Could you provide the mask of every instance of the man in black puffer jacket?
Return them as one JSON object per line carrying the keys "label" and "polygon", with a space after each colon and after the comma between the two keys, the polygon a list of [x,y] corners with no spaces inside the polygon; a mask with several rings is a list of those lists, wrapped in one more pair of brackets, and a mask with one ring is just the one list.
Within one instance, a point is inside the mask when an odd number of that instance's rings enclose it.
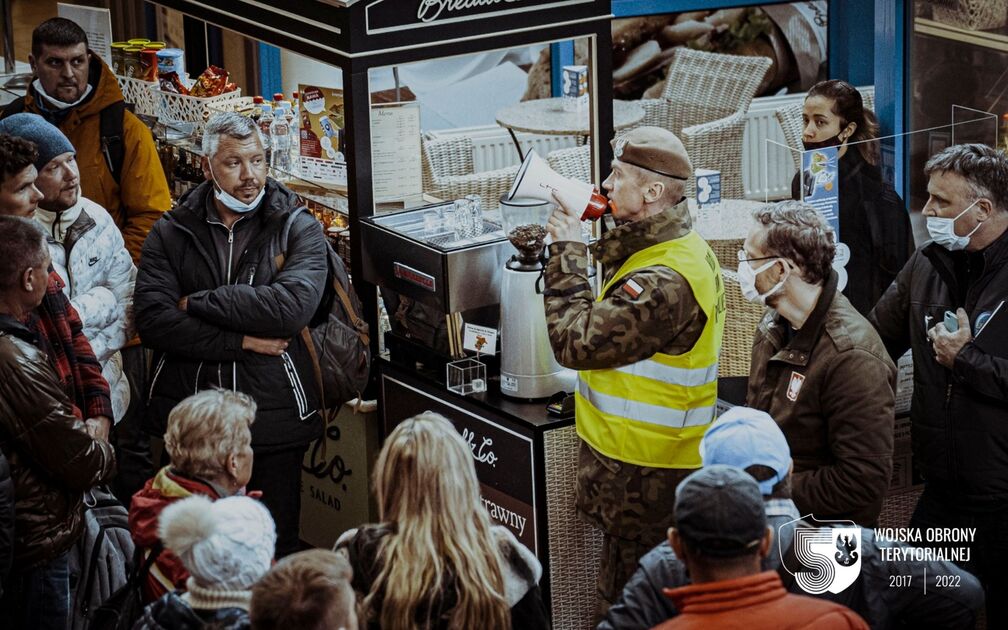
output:
{"label": "man in black puffer jacket", "polygon": [[[975,528],[973,540],[952,546],[971,546],[970,559],[961,565],[978,576],[986,589],[988,628],[1008,628],[1008,546],[1003,539],[1008,517],[1008,356],[988,354],[972,338],[1008,296],[1008,157],[985,144],[954,145],[933,156],[925,166],[930,197],[923,210],[932,239],[915,252],[869,316],[894,360],[911,347],[914,366],[914,389],[911,409],[913,456],[927,484],[910,523],[913,528]],[[1002,308],[990,329],[983,329],[980,339],[1003,336],[1008,309]],[[957,314],[956,331],[950,331],[943,322],[947,310]]]}
{"label": "man in black puffer jacket", "polygon": [[249,487],[263,491],[263,499],[277,524],[279,557],[297,551],[300,508],[300,469],[305,449],[322,431],[311,357],[300,333],[318,309],[327,276],[327,245],[320,225],[308,212],[301,212],[297,195],[267,176],[268,167],[257,125],[239,114],[217,114],[208,121],[203,139],[203,171],[208,180],[183,197],[176,208],[164,215],[154,226],[144,244],[134,298],[136,324],[144,345],[156,350],[148,389],[147,431],[161,436],[169,413],[176,403],[200,389],[219,387],[243,392],[255,398],[258,409],[252,432],[254,464]]}

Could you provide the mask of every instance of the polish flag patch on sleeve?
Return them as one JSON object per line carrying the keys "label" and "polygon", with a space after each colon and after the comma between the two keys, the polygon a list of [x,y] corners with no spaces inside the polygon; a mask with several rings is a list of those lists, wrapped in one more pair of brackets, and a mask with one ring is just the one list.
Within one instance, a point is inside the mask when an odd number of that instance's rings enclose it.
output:
{"label": "polish flag patch on sleeve", "polygon": [[622,286],[623,291],[630,295],[631,298],[636,299],[645,291],[642,286],[632,279],[628,279]]}

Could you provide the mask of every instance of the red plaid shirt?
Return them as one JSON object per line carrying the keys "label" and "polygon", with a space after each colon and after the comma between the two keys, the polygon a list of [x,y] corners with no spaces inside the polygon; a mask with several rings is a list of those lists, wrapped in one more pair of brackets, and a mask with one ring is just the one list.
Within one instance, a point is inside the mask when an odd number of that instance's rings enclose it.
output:
{"label": "red plaid shirt", "polygon": [[39,335],[41,348],[46,352],[69,398],[74,404],[74,412],[84,419],[100,416],[113,418],[109,387],[101,372],[101,367],[82,329],[80,317],[62,291],[64,283],[56,272],[51,271],[46,293],[40,305],[30,315],[27,324],[28,328]]}

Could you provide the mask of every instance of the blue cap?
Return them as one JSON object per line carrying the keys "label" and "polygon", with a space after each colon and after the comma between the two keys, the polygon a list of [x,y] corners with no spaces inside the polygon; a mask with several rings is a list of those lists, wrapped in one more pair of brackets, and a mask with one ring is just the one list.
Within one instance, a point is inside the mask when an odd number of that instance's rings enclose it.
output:
{"label": "blue cap", "polygon": [[770,479],[758,482],[761,493],[765,496],[772,494],[772,488],[788,475],[791,463],[790,451],[786,438],[774,420],[766,412],[746,407],[734,407],[717,419],[706,432],[699,445],[703,466],[726,465],[744,469],[755,464],[771,468],[776,474]]}
{"label": "blue cap", "polygon": [[54,158],[68,152],[76,152],[76,150],[64,134],[58,128],[46,121],[43,117],[33,113],[22,112],[12,115],[0,120],[0,133],[23,138],[32,142],[37,146],[38,156],[35,162],[36,169],[40,170]]}

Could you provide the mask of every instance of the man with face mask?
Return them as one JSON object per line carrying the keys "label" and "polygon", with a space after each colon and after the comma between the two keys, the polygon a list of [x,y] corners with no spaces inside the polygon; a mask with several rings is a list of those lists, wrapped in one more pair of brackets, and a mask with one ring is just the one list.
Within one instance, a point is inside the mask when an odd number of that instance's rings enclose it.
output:
{"label": "man with face mask", "polygon": [[866,527],[876,524],[890,479],[893,449],[895,368],[875,330],[837,289],[838,275],[831,265],[835,252],[834,233],[814,208],[799,201],[784,201],[756,210],[756,223],[739,253],[738,277],[744,297],[770,307],[755,333],[746,404],[770,414],[780,426],[789,443],[794,461],[793,499],[802,515],[810,514],[819,520],[851,520]]}
{"label": "man with face mask", "polygon": [[258,128],[250,118],[234,113],[220,113],[210,118],[203,135],[203,172],[207,180],[182,198],[176,207],[156,223],[144,245],[134,299],[137,327],[145,345],[155,349],[146,426],[153,433],[163,435],[168,414],[176,403],[196,391],[216,387],[244,392],[254,398],[258,409],[251,431],[255,457],[251,485],[263,491],[263,499],[278,525],[277,553],[282,556],[297,550],[300,507],[300,467],[307,444],[322,434],[312,359],[300,333],[318,309],[327,277],[327,250],[321,226],[300,204],[297,195],[267,176],[268,168]]}
{"label": "man with face mask", "polygon": [[677,484],[700,465],[698,443],[714,417],[718,360],[724,324],[724,290],[717,260],[706,242],[693,229],[683,191],[693,169],[682,143],[670,130],[641,126],[614,140],[612,171],[603,184],[617,224],[591,247],[594,258],[605,266],[605,279],[596,298],[588,277],[588,247],[582,242],[580,212],[560,205],[549,218],[548,230],[553,239],[545,272],[545,307],[550,341],[559,364],[580,371],[576,400],[576,425],[581,442],[578,467],[577,506],[582,518],[603,531],[602,565],[597,586],[598,615],[604,615],[636,568],[637,559],[664,538]]}
{"label": "man with face mask", "polygon": [[[1008,520],[1008,357],[990,355],[973,342],[974,336],[1008,294],[1008,159],[1002,152],[981,144],[954,145],[931,157],[926,166],[929,198],[923,210],[932,240],[918,248],[869,316],[894,358],[911,349],[913,354],[914,388],[911,412],[914,461],[925,479],[925,488],[910,525],[917,527],[975,527],[973,540],[956,546],[971,546],[970,561],[963,567],[977,575],[986,588],[988,627],[1008,627],[1008,546],[1004,542],[1004,527]],[[956,325],[947,327],[943,321],[946,310],[955,313]]]}

